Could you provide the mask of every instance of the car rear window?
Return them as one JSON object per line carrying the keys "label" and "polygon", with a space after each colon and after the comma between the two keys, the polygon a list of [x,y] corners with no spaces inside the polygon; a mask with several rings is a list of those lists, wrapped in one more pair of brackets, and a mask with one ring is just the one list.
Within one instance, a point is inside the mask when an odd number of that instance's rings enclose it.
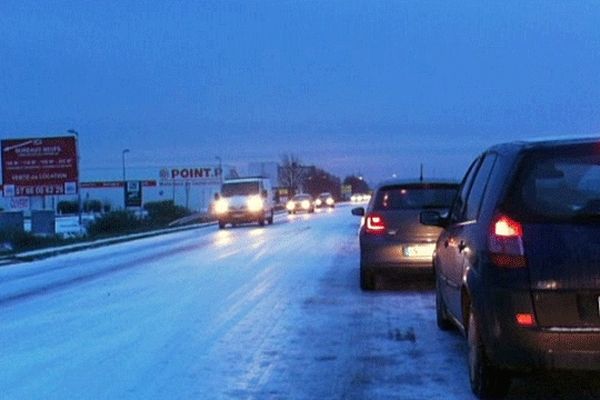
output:
{"label": "car rear window", "polygon": [[433,184],[431,185],[414,185],[388,186],[380,188],[375,198],[373,206],[374,210],[391,210],[414,209],[441,208],[449,208],[453,201],[457,191],[458,185],[442,184]]}
{"label": "car rear window", "polygon": [[548,221],[579,221],[583,222],[596,221],[600,218],[600,143],[591,145],[581,145],[564,148],[534,152],[526,155],[520,165],[520,170],[504,207],[513,213],[524,219]]}

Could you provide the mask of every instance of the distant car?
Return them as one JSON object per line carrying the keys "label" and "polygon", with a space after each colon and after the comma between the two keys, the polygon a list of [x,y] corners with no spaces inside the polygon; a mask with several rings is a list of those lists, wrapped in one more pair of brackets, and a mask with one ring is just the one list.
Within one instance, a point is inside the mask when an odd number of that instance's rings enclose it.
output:
{"label": "distant car", "polygon": [[294,214],[298,212],[302,212],[313,213],[314,211],[314,202],[312,196],[305,194],[296,194],[291,200],[287,202],[286,207],[288,214]]}
{"label": "distant car", "polygon": [[376,274],[380,272],[432,272],[432,254],[441,228],[421,225],[419,221],[420,211],[427,210],[447,211],[456,195],[458,183],[449,181],[410,181],[394,179],[383,182],[377,187],[367,208],[359,207],[352,210],[353,215],[364,216],[359,233],[360,251],[360,287],[364,290],[374,290]]}
{"label": "distant car", "polygon": [[316,199],[314,205],[315,203],[315,207],[320,208],[325,207],[334,208],[335,206],[335,201],[332,195],[328,192],[324,192],[319,195]]}
{"label": "distant car", "polygon": [[444,228],[437,242],[434,260],[436,275],[436,310],[438,327],[444,330],[456,325],[467,337],[469,352],[468,360],[471,389],[481,398],[500,397],[507,393],[512,375],[521,371],[542,370],[600,370],[600,138],[589,139],[507,143],[490,148],[475,160],[467,172],[448,216],[435,211],[422,212],[421,218],[424,223]]}
{"label": "distant car", "polygon": [[371,196],[370,194],[354,193],[356,194],[352,194],[350,200],[352,201],[350,202],[357,203],[367,202],[370,200]]}

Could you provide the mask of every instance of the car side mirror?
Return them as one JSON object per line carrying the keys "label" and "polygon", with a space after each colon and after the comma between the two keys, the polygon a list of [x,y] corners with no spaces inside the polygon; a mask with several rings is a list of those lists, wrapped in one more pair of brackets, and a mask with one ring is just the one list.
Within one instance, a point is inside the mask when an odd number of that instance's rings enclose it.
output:
{"label": "car side mirror", "polygon": [[219,200],[220,198],[220,193],[215,193],[214,196],[214,200]]}
{"label": "car side mirror", "polygon": [[362,207],[358,207],[351,210],[352,215],[359,216],[364,216],[365,214],[365,209]]}
{"label": "car side mirror", "polygon": [[436,226],[445,228],[447,225],[447,217],[445,217],[438,211],[422,211],[420,214],[420,223],[425,225],[432,226]]}

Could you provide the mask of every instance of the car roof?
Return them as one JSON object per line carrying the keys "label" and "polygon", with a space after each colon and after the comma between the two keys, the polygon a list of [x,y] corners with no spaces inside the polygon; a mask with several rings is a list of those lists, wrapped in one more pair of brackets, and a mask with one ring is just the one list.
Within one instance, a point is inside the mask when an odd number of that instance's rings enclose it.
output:
{"label": "car roof", "polygon": [[224,181],[223,184],[232,183],[251,182],[257,182],[268,178],[258,176],[256,177],[249,177],[239,178],[229,179]]}
{"label": "car roof", "polygon": [[388,179],[381,182],[377,185],[377,189],[388,186],[414,185],[454,185],[458,186],[460,182],[458,180],[448,179],[428,179],[424,180],[416,179],[409,179],[391,178],[393,179]]}
{"label": "car roof", "polygon": [[600,144],[600,136],[595,135],[593,136],[563,136],[543,138],[534,138],[497,144],[489,148],[487,151],[506,152],[517,152],[525,150],[549,148],[564,146],[583,144]]}

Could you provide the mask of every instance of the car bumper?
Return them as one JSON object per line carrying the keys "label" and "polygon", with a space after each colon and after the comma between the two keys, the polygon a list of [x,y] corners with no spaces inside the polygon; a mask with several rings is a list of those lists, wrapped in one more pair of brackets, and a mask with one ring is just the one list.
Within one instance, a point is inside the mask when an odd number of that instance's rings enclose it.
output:
{"label": "car bumper", "polygon": [[488,356],[493,363],[501,367],[511,370],[600,370],[600,328],[570,328],[562,327],[542,328],[538,327],[530,328],[518,326],[515,320],[515,313],[530,310],[523,310],[528,293],[507,294],[496,290],[488,300],[492,302],[486,311],[488,317],[487,324],[488,328],[486,346]]}
{"label": "car bumper", "polygon": [[230,212],[226,214],[219,215],[218,218],[219,222],[228,223],[238,223],[253,222],[265,217],[264,211],[253,212],[247,211],[240,211],[238,212]]}
{"label": "car bumper", "polygon": [[405,248],[408,246],[414,246],[415,243],[403,243],[387,241],[383,238],[365,239],[361,239],[361,263],[371,269],[405,272],[413,271],[418,272],[430,272],[433,270],[432,263],[432,256],[428,254],[420,256],[409,256],[405,255]]}

